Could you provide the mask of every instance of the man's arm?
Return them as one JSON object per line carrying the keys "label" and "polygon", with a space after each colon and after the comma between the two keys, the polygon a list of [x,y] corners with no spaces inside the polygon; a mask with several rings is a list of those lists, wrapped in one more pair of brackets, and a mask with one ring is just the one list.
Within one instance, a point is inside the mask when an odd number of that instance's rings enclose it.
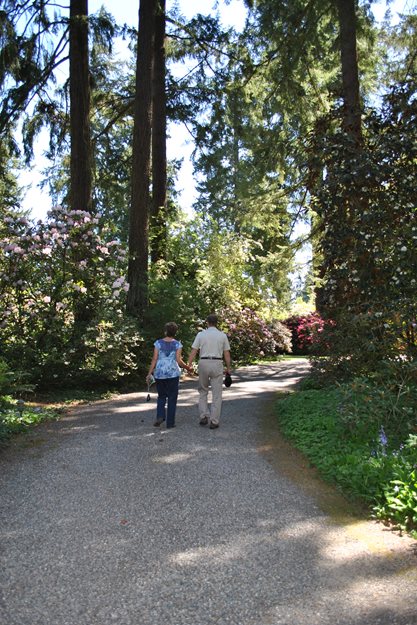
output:
{"label": "man's arm", "polygon": [[181,368],[185,369],[190,373],[191,373],[193,368],[186,364],[182,358],[182,348],[179,348],[176,352],[176,360],[178,364]]}
{"label": "man's arm", "polygon": [[224,358],[226,365],[226,369],[227,373],[231,374],[231,357],[230,350],[224,350],[223,355],[224,353]]}
{"label": "man's arm", "polygon": [[199,349],[193,348],[192,348],[188,358],[188,366],[190,367],[197,354],[198,350]]}

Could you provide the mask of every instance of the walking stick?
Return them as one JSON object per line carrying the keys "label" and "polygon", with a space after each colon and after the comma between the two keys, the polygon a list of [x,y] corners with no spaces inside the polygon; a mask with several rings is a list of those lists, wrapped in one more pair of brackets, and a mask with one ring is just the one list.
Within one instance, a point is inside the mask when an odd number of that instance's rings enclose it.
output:
{"label": "walking stick", "polygon": [[147,388],[147,392],[148,392],[147,396],[146,401],[149,402],[151,398],[150,393],[150,387],[155,383],[155,379],[153,375],[152,374],[149,378]]}

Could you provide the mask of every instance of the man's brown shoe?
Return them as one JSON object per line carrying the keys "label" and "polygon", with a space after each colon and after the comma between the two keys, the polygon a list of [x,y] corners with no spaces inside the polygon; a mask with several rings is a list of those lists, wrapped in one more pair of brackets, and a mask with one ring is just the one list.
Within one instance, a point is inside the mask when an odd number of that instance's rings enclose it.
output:
{"label": "man's brown shoe", "polygon": [[209,427],[211,428],[209,429],[215,429],[219,427],[219,425],[220,424],[216,423],[211,422]]}
{"label": "man's brown shoe", "polygon": [[202,418],[201,417],[199,424],[202,426],[204,426],[208,424],[208,417],[206,416]]}
{"label": "man's brown shoe", "polygon": [[152,424],[156,427],[160,427],[160,426],[164,421],[164,419],[158,419]]}

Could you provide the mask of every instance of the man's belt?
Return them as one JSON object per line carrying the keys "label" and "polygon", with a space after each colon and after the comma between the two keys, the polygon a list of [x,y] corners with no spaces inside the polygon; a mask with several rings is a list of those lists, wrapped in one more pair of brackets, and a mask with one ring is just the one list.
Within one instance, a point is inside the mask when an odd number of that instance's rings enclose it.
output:
{"label": "man's belt", "polygon": [[200,360],[204,359],[215,360],[223,360],[223,358],[221,357],[213,357],[209,356],[207,357],[200,357]]}

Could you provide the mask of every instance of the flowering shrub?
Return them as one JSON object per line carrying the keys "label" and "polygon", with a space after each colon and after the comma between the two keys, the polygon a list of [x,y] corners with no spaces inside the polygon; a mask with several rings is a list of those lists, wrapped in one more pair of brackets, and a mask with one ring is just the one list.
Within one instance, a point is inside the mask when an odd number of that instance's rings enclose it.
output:
{"label": "flowering shrub", "polygon": [[[12,368],[30,372],[34,381],[49,385],[54,380],[67,383],[93,371],[100,376],[117,378],[134,368],[133,350],[141,341],[134,327],[125,327],[123,311],[126,293],[129,287],[124,278],[126,259],[126,252],[119,242],[111,239],[110,232],[98,217],[85,211],[69,211],[59,206],[48,212],[47,220],[35,223],[21,216],[10,213],[4,218],[0,233],[0,326],[2,330],[0,344],[3,354]],[[116,352],[110,348],[117,344]],[[107,365],[100,364],[107,358]]]}
{"label": "flowering shrub", "polygon": [[270,357],[275,356],[278,352],[282,353],[287,347],[290,352],[289,337],[289,333],[282,326],[279,322],[269,325],[263,320],[252,310],[248,308],[243,308],[240,310],[224,309],[221,313],[220,317],[222,321],[222,325],[229,338],[233,360],[243,363],[247,363],[259,358]]}
{"label": "flowering shrub", "polygon": [[330,324],[333,322],[323,320],[317,312],[304,315],[295,315],[286,319],[283,323],[291,332],[293,354],[309,354],[313,347],[319,348],[320,343],[320,339],[326,324]]}
{"label": "flowering shrub", "polygon": [[268,327],[272,333],[275,341],[275,354],[288,354],[292,353],[292,347],[291,332],[286,325],[281,322],[277,320],[273,320],[272,322],[268,323]]}
{"label": "flowering shrub", "polygon": [[323,260],[320,268],[321,284],[317,294],[319,309],[336,320],[338,332],[334,333],[331,346],[332,358],[327,364],[327,370],[342,368],[351,376],[374,371],[383,359],[399,353],[409,361],[417,357],[417,335],[415,331],[417,318],[416,294],[417,278],[417,256],[415,252],[417,237],[417,207],[415,190],[417,183],[416,153],[417,137],[417,106],[415,77],[397,85],[386,95],[380,112],[370,111],[364,118],[364,141],[360,149],[335,121],[341,111],[333,111],[326,120],[321,120],[320,131],[312,135],[311,157],[312,205],[320,238],[317,251]]}

